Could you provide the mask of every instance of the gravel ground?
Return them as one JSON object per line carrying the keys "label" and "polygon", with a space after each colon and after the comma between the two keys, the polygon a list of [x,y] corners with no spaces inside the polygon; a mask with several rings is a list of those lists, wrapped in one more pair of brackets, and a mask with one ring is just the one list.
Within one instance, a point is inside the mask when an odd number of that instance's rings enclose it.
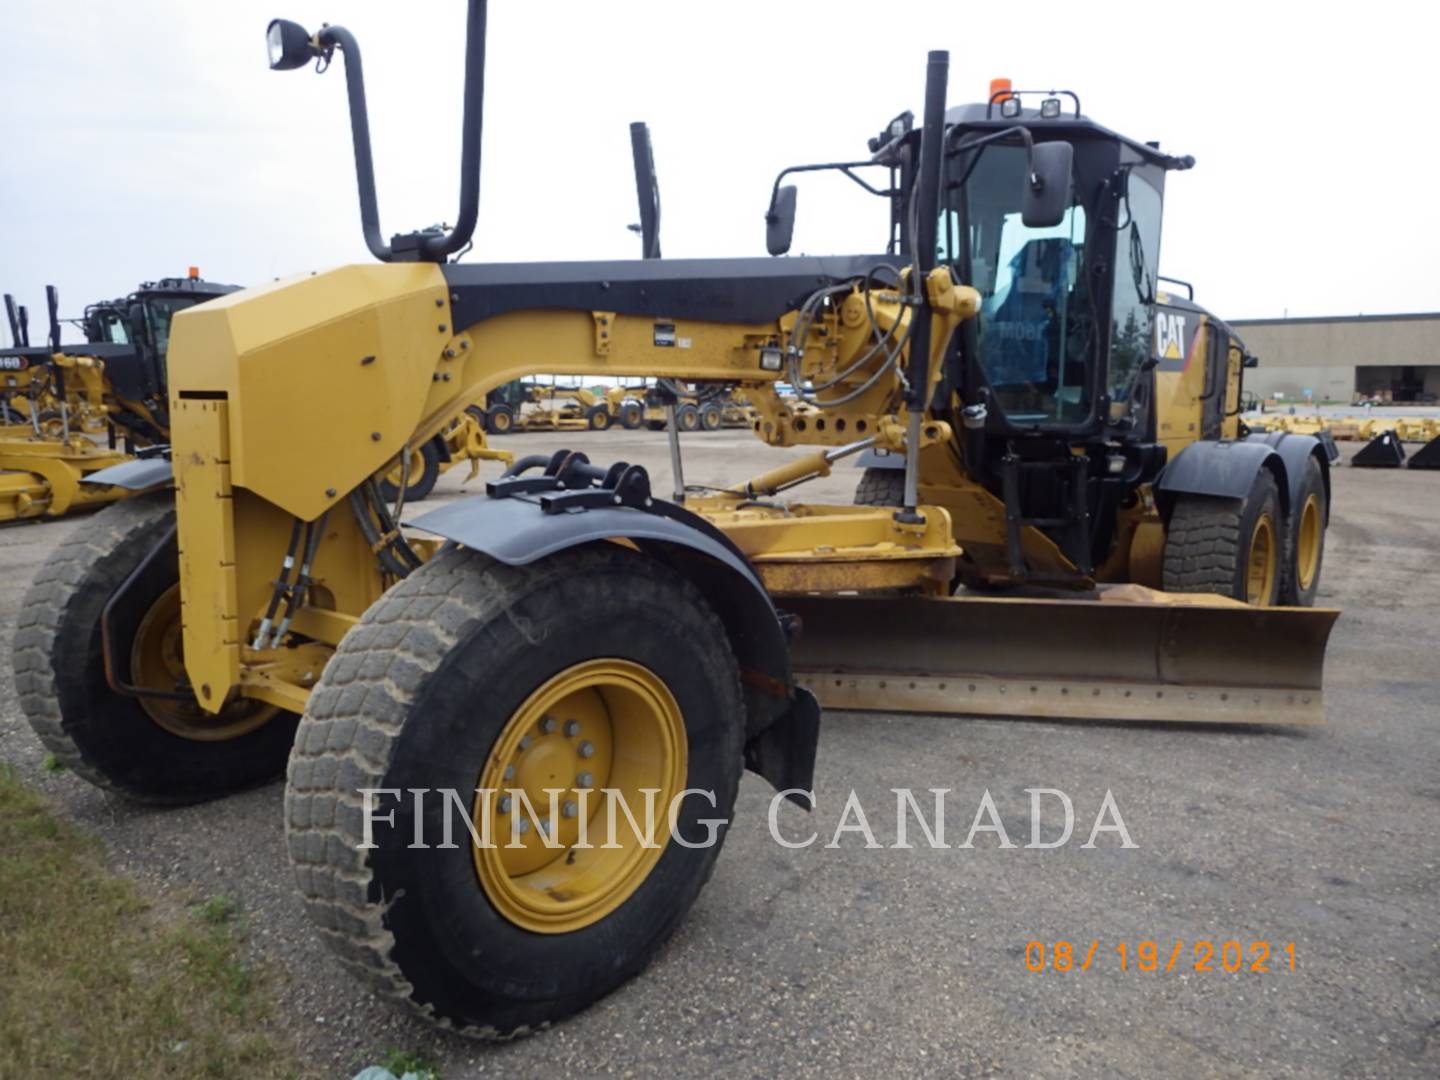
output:
{"label": "gravel ground", "polygon": [[[0,666],[0,753],[72,818],[104,837],[117,867],[161,895],[228,894],[244,905],[257,955],[280,972],[284,1007],[300,1044],[322,1070],[346,1077],[390,1046],[425,1052],[446,1076],[814,1076],[892,1074],[1047,1076],[1433,1076],[1440,1072],[1440,916],[1437,907],[1436,622],[1440,583],[1427,575],[1440,544],[1440,475],[1338,468],[1321,603],[1345,609],[1331,642],[1327,678],[1329,725],[1305,732],[1000,721],[898,715],[826,714],[818,767],[816,814],[783,808],[779,824],[792,837],[820,830],[816,845],[791,852],[769,838],[767,786],[748,775],[715,877],[668,948],[646,974],[584,1014],[536,1037],[494,1048],[435,1033],[383,1005],[350,979],[309,931],[284,858],[279,784],[206,805],[158,812],[105,796],[73,777],[42,772],[42,750],[19,713],[8,664]],[[986,789],[1018,845],[1029,839],[1028,787],[1061,788],[1075,797],[1077,832],[1087,832],[1109,790],[1138,848],[1123,851],[1112,835],[1092,849],[1000,850],[983,835],[972,850],[867,850],[856,834],[824,848],[854,787],[882,844],[894,842],[894,787],[949,788],[951,843],[963,837]],[[1120,970],[1116,944],[1157,940],[1164,958],[1177,939],[1272,943],[1271,973],[1138,972]],[[76,520],[0,530],[0,647],[7,647],[28,579]],[[516,435],[503,444],[522,453],[574,445],[598,461],[641,460],[667,486],[663,435],[610,433]],[[687,437],[689,480],[733,481],[778,461],[743,431]],[[1100,943],[1085,973],[1027,972],[1024,947],[1030,940]],[[806,497],[846,499],[857,474],[845,466]],[[440,498],[460,494],[460,470],[441,479]],[[1277,954],[1294,941],[1297,970]]]}

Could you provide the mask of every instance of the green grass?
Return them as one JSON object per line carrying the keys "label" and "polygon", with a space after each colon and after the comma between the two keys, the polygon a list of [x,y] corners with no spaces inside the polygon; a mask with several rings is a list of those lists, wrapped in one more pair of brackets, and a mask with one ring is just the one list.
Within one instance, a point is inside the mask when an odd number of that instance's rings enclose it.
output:
{"label": "green grass", "polygon": [[43,771],[53,774],[65,771],[65,766],[54,753],[47,753],[42,762],[42,767]]}
{"label": "green grass", "polygon": [[214,897],[188,911],[167,915],[152,908],[132,882],[107,870],[99,843],[56,817],[41,798],[18,782],[12,769],[0,763],[0,978],[0,1072],[13,1076],[79,1076],[99,1078],[241,1077],[307,1075],[275,1028],[275,1010],[264,977],[246,966],[239,950],[239,907],[230,898]]}

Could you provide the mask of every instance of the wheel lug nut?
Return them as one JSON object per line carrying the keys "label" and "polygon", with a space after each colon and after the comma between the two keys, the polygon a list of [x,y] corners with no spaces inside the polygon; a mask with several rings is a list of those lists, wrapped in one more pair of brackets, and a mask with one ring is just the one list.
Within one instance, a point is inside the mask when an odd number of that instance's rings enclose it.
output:
{"label": "wheel lug nut", "polygon": [[519,834],[524,834],[529,830],[530,824],[528,820],[522,817],[517,820],[515,826],[515,831]]}
{"label": "wheel lug nut", "polygon": [[533,741],[532,737],[528,733],[521,738],[519,742],[519,749],[523,751],[529,748]]}
{"label": "wheel lug nut", "polygon": [[544,734],[549,734],[555,731],[557,724],[553,717],[546,715],[541,720],[539,726],[540,731]]}
{"label": "wheel lug nut", "polygon": [[566,801],[562,807],[562,815],[566,818],[573,818],[577,815],[578,811],[577,805],[571,801]]}
{"label": "wheel lug nut", "polygon": [[547,834],[550,832],[550,822],[546,819],[540,819],[537,823],[537,827],[540,832]]}
{"label": "wheel lug nut", "polygon": [[508,814],[512,806],[512,798],[508,795],[502,797],[498,803],[498,809],[501,814]]}
{"label": "wheel lug nut", "polygon": [[508,765],[505,769],[503,775],[503,780],[510,781],[514,779],[516,772],[515,765]]}
{"label": "wheel lug nut", "polygon": [[568,737],[573,737],[579,734],[581,726],[577,720],[572,719],[566,721],[564,725],[564,734]]}
{"label": "wheel lug nut", "polygon": [[579,744],[578,751],[580,757],[588,759],[593,756],[595,749],[593,744],[588,740],[584,740]]}
{"label": "wheel lug nut", "polygon": [[582,789],[588,789],[594,786],[593,776],[588,772],[581,772],[577,778],[577,786]]}

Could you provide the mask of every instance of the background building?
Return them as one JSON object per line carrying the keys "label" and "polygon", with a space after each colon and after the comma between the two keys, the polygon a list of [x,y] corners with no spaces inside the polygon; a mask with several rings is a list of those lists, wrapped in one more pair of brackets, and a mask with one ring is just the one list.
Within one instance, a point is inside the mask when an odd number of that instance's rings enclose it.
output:
{"label": "background building", "polygon": [[1440,400],[1440,312],[1416,314],[1241,320],[1231,322],[1250,353],[1258,358],[1259,366],[1245,372],[1245,388],[1265,398],[1283,395],[1283,399],[1350,402],[1358,395],[1390,400],[1432,403]]}

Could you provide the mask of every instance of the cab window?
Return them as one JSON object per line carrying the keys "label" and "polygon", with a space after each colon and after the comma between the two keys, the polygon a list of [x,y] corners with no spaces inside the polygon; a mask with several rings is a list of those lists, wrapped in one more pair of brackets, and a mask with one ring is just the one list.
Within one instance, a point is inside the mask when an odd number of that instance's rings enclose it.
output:
{"label": "cab window", "polygon": [[1023,146],[1000,143],[951,159],[951,209],[940,222],[940,257],[960,263],[961,278],[981,293],[982,303],[977,325],[979,366],[997,404],[1012,423],[1024,425],[1083,422],[1089,415],[1089,360],[1095,319],[1086,279],[1087,220],[1083,206],[1074,201],[1058,226],[1027,229],[1022,220],[1020,203],[1027,174],[1028,154]]}
{"label": "cab window", "polygon": [[1153,339],[1153,306],[1155,299],[1162,211],[1162,200],[1159,191],[1135,169],[1127,170],[1123,199],[1117,209],[1114,298],[1112,307],[1109,376],[1109,392],[1112,401],[1122,413],[1131,399],[1137,377],[1150,353]]}

